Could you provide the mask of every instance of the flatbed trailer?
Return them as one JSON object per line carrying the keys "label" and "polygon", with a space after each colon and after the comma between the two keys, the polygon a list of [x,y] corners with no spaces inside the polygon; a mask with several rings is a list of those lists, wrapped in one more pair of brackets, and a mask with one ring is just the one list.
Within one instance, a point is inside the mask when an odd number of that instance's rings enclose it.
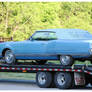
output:
{"label": "flatbed trailer", "polygon": [[87,83],[92,83],[92,65],[82,65],[84,64],[80,65],[66,66],[62,66],[59,64],[52,64],[38,65],[34,63],[30,64],[21,64],[11,65],[1,64],[0,67],[0,72],[11,72],[15,73],[13,72],[22,73],[36,73],[36,84],[40,87],[42,88],[55,87],[62,89],[72,88],[72,87],[76,86],[80,87],[79,86],[85,87],[85,85],[89,84]]}

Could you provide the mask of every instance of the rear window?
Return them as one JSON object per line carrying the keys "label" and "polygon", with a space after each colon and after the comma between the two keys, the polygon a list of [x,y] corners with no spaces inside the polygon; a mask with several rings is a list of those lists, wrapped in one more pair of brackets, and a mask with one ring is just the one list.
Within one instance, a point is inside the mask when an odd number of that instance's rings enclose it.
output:
{"label": "rear window", "polygon": [[92,35],[88,32],[87,31],[83,31],[79,32],[75,31],[69,32],[71,31],[67,31],[63,32],[61,31],[57,33],[58,38],[61,39],[90,39],[91,38],[92,40]]}

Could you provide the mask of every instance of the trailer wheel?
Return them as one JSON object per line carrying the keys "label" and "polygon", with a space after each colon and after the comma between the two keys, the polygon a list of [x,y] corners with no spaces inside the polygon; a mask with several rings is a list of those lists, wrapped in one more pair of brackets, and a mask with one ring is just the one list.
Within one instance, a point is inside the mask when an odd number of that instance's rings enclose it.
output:
{"label": "trailer wheel", "polygon": [[61,65],[67,66],[65,65],[71,65],[69,66],[73,65],[74,62],[72,57],[67,55],[64,55],[60,56],[60,61]]}
{"label": "trailer wheel", "polygon": [[85,74],[85,85],[88,85],[90,83],[92,86],[92,76],[88,74]]}
{"label": "trailer wheel", "polygon": [[57,88],[64,89],[71,88],[72,84],[72,77],[70,73],[57,72],[54,77],[54,81]]}
{"label": "trailer wheel", "polygon": [[56,73],[52,72],[51,75],[52,73],[52,81],[50,87],[51,88],[56,88],[56,86],[54,82],[54,74]]}
{"label": "trailer wheel", "polygon": [[36,82],[39,87],[43,88],[47,88],[51,86],[52,80],[52,74],[49,72],[37,72],[36,77]]}

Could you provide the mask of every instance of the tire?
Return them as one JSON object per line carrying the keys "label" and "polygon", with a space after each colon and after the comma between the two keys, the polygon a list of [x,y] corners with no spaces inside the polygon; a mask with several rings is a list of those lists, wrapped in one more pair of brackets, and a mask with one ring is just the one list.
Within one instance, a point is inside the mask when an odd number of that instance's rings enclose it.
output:
{"label": "tire", "polygon": [[11,65],[11,64],[15,64],[15,62],[16,60],[14,55],[11,50],[7,50],[5,53],[4,57],[5,61],[5,63]]}
{"label": "tire", "polygon": [[52,82],[49,88],[56,88],[56,86],[54,82],[54,74],[56,73],[52,72],[51,75],[52,73]]}
{"label": "tire", "polygon": [[88,86],[86,85],[91,84],[92,86],[92,75],[85,74],[85,85]]}
{"label": "tire", "polygon": [[40,65],[42,65],[46,64],[47,60],[36,60],[36,63]]}
{"label": "tire", "polygon": [[54,82],[57,88],[62,89],[66,89],[71,88],[73,80],[72,82],[72,75],[69,73],[57,72],[54,77]]}
{"label": "tire", "polygon": [[92,60],[90,60],[90,64],[92,64]]}
{"label": "tire", "polygon": [[36,77],[36,81],[37,85],[41,88],[49,88],[51,86],[52,80],[52,74],[49,72],[37,72]]}
{"label": "tire", "polygon": [[61,65],[67,66],[68,64],[69,66],[73,65],[74,62],[72,57],[67,55],[68,56],[63,55],[61,56],[60,57],[60,61]]}

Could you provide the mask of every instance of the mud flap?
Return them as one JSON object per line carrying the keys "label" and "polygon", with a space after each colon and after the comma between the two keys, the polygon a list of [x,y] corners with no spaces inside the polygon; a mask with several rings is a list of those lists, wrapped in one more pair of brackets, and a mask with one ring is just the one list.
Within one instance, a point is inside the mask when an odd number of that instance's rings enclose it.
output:
{"label": "mud flap", "polygon": [[84,73],[80,73],[76,72],[75,71],[74,76],[75,85],[82,85],[80,86],[85,85],[85,78]]}

